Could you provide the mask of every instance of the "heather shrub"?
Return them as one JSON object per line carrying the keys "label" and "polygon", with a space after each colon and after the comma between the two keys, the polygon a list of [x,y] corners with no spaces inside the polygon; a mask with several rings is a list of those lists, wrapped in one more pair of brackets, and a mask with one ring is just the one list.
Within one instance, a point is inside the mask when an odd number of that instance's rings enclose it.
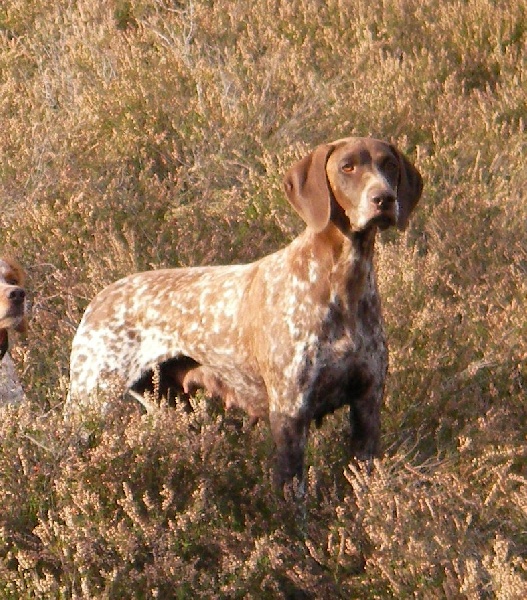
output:
{"label": "heather shrub", "polygon": [[[22,406],[0,407],[0,596],[8,598],[524,598],[527,593],[526,484],[527,288],[525,132],[525,2],[389,0],[385,2],[329,0],[206,1],[128,0],[58,2],[6,0],[0,8],[0,252],[12,251],[28,269],[31,307],[30,333],[11,351],[28,397]],[[204,397],[197,398],[194,414],[161,404],[150,416],[117,398],[108,415],[86,414],[82,430],[62,421],[71,339],[87,303],[103,286],[128,273],[151,268],[251,261],[288,243],[303,227],[281,191],[285,169],[317,144],[347,135],[372,135],[391,140],[412,158],[424,176],[425,192],[407,232],[384,232],[377,243],[377,270],[390,348],[390,369],[383,416],[384,455],[369,474],[349,462],[346,446],[347,414],[337,413],[311,434],[305,521],[273,492],[270,480],[272,445],[265,423],[248,430],[241,414],[230,415]]]}

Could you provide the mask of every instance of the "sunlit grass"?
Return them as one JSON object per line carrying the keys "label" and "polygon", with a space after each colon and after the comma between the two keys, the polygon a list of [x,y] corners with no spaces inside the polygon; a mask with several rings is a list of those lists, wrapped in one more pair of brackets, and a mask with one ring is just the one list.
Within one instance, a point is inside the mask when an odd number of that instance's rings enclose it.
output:
{"label": "sunlit grass", "polygon": [[[186,2],[126,0],[59,2],[8,0],[0,6],[0,252],[10,249],[29,270],[32,314],[30,335],[12,351],[29,400],[22,407],[0,408],[0,596],[8,598],[282,598],[522,598],[527,596],[527,439],[527,304],[525,76],[526,10],[524,2],[390,0],[386,2],[329,0]],[[425,177],[425,193],[407,233],[384,233],[377,246],[377,266],[390,347],[390,369],[384,413],[384,455],[370,477],[346,463],[345,415],[335,415],[311,435],[308,518],[301,532],[290,507],[282,505],[269,484],[271,440],[265,425],[242,431],[202,398],[193,416],[163,407],[147,418],[131,407],[116,406],[111,417],[90,416],[89,438],[62,422],[71,337],[87,303],[103,286],[125,274],[149,268],[250,261],[288,243],[303,227],[283,196],[281,179],[288,166],[318,143],[351,134],[388,138],[410,155]]]}

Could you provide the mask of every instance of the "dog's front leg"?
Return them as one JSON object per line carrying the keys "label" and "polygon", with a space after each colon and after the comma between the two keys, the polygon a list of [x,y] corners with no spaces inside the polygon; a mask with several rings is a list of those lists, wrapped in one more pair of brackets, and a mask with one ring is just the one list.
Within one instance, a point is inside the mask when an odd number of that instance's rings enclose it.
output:
{"label": "dog's front leg", "polygon": [[304,480],[304,456],[309,426],[309,421],[305,415],[290,416],[280,412],[270,412],[270,419],[271,432],[275,445],[275,463],[274,482],[277,488],[282,491],[285,486],[292,484],[296,478],[298,486],[296,495],[303,494]]}

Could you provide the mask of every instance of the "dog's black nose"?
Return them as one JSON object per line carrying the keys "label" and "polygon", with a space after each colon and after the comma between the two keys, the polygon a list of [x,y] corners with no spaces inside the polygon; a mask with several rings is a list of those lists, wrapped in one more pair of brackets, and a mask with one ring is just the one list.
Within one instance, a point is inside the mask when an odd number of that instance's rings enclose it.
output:
{"label": "dog's black nose", "polygon": [[374,195],[371,200],[378,208],[382,210],[390,207],[394,203],[396,199],[394,195],[388,192],[379,193]]}
{"label": "dog's black nose", "polygon": [[24,301],[26,295],[24,289],[20,288],[14,288],[9,292],[8,299],[16,303],[20,303]]}

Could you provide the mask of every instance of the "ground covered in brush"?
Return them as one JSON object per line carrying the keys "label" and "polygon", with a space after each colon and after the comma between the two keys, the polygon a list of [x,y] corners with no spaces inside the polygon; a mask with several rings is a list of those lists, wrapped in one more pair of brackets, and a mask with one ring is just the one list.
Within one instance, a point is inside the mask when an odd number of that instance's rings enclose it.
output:
{"label": "ground covered in brush", "polygon": [[[96,0],[5,0],[0,9],[0,253],[14,253],[30,272],[31,330],[11,351],[28,397],[23,405],[0,407],[0,598],[523,598],[527,596],[527,260],[526,81],[527,5],[524,0],[373,1],[263,0],[255,4],[242,1]],[[197,398],[193,415],[161,404],[150,416],[117,401],[107,415],[88,414],[82,431],[63,422],[62,409],[68,386],[68,359],[72,335],[88,302],[105,284],[133,271],[162,267],[251,261],[286,244],[303,228],[283,195],[281,180],[286,169],[317,144],[349,135],[371,135],[391,140],[414,161],[426,180],[423,198],[406,233],[383,233],[377,245],[377,267],[391,354],[383,422],[384,455],[369,475],[347,462],[345,414],[331,416],[310,438],[306,520],[274,493],[270,481],[272,444],[265,423],[247,429],[240,414],[228,415],[205,398]]]}

